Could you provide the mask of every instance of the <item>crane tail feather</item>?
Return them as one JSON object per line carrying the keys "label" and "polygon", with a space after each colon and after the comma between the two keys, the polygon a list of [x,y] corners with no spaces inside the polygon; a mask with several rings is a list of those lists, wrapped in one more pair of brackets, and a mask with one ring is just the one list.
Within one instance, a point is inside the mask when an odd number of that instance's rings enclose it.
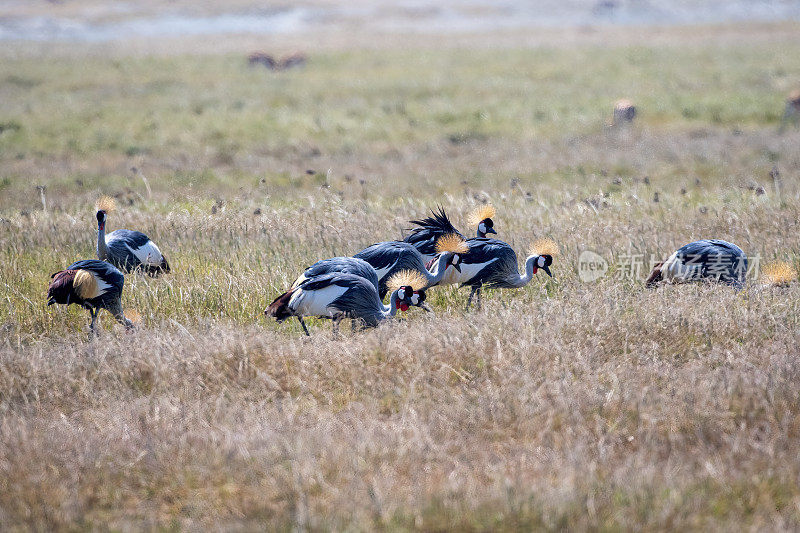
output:
{"label": "crane tail feather", "polygon": [[66,270],[54,273],[52,276],[52,280],[49,286],[47,295],[48,305],[59,304],[70,304],[70,296],[73,292],[74,286],[74,281],[77,270]]}
{"label": "crane tail feather", "polygon": [[660,262],[656,264],[646,280],[645,285],[648,288],[653,288],[659,282],[663,279],[662,269],[664,262]]}
{"label": "crane tail feather", "polygon": [[281,322],[293,316],[294,316],[289,306],[290,301],[295,289],[293,288],[277,297],[265,310],[265,315],[274,318],[279,322]]}

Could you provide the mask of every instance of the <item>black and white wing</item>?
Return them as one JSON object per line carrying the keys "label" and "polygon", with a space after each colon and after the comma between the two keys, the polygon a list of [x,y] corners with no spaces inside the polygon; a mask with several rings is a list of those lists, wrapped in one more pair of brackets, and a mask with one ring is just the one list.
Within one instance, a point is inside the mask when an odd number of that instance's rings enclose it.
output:
{"label": "black and white wing", "polygon": [[357,275],[342,273],[329,273],[306,280],[295,289],[289,304],[290,308],[299,316],[319,316],[331,318],[341,317],[362,318],[368,323],[376,322],[382,314],[383,307],[375,287],[367,280]]}
{"label": "black and white wing", "polygon": [[156,244],[146,235],[141,232],[123,229],[119,229],[106,235],[106,244],[108,248],[108,261],[124,271],[131,271],[140,267],[149,272],[156,270],[170,271],[168,263]]}
{"label": "black and white wing", "polygon": [[73,263],[67,267],[67,270],[85,270],[91,273],[95,278],[97,282],[96,294],[91,298],[87,298],[87,300],[96,304],[100,302],[117,299],[120,297],[124,286],[124,275],[115,267],[107,262],[98,260],[82,260]]}

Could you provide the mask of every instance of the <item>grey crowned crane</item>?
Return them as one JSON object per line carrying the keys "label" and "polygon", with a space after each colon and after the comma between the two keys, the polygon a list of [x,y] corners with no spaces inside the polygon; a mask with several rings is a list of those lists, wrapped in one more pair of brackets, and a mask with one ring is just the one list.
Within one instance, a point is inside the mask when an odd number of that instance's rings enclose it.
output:
{"label": "grey crowned crane", "polygon": [[[436,245],[437,240],[443,236],[451,234],[455,234],[465,238],[451,223],[442,206],[438,206],[438,211],[431,210],[432,216],[419,220],[410,221],[417,226],[402,241],[411,244],[422,254],[426,264],[435,258],[437,254]],[[480,206],[470,215],[469,224],[477,226],[477,238],[485,238],[489,234],[495,234],[493,219],[496,213],[493,205],[487,205]]]}
{"label": "grey crowned crane", "polygon": [[705,239],[689,243],[676,250],[666,261],[656,264],[646,280],[646,288],[653,288],[660,282],[676,283],[707,280],[727,284],[739,289],[744,286],[748,267],[748,260],[741,248],[727,241],[716,239]]}
{"label": "grey crowned crane", "polygon": [[124,283],[124,276],[117,268],[106,262],[98,260],[82,260],[72,264],[65,270],[57,272],[51,276],[52,280],[48,288],[47,305],[62,304],[66,305],[75,304],[82,306],[90,312],[91,319],[90,328],[90,337],[96,334],[95,326],[98,313],[100,309],[105,309],[113,315],[117,321],[125,326],[129,330],[134,327],[133,322],[125,317],[121,301],[121,295]]}
{"label": "grey crowned crane", "polygon": [[[304,271],[293,283],[292,288],[296,288],[308,279],[331,273],[344,273],[357,275],[365,279],[374,286],[376,291],[380,291],[378,275],[374,268],[368,263],[362,259],[351,257],[335,257],[328,259],[322,260],[316,263]],[[426,304],[423,303],[419,306],[429,313],[430,309]],[[384,311],[388,312],[390,309],[390,305],[383,305]],[[302,318],[298,317],[298,319],[302,324]]]}
{"label": "grey crowned crane", "polygon": [[427,270],[424,256],[412,245],[404,242],[394,241],[376,243],[354,255],[354,257],[366,261],[375,269],[379,280],[379,294],[382,300],[387,292],[387,280],[394,274],[401,271],[408,270],[419,272],[426,280],[425,288],[438,284],[444,276],[449,266],[453,266],[456,271],[460,269],[461,257],[470,250],[462,237],[456,234],[449,234],[437,239],[436,249],[440,255],[440,260],[432,271]]}
{"label": "grey crowned crane", "polygon": [[97,248],[98,259],[107,261],[122,271],[129,272],[139,269],[152,276],[170,272],[169,263],[156,244],[141,232],[124,229],[118,229],[106,235],[105,230],[107,216],[115,210],[115,201],[109,197],[102,197],[96,202],[98,227]]}
{"label": "grey crowned crane", "polygon": [[389,310],[385,309],[376,289],[372,283],[358,275],[343,273],[330,273],[307,279],[297,286],[277,297],[265,310],[265,315],[272,317],[281,322],[293,316],[298,317],[306,335],[310,336],[302,317],[313,316],[332,319],[336,330],[340,321],[345,318],[361,320],[366,326],[375,327],[382,321],[394,317],[398,309],[404,312],[411,306],[421,306],[425,299],[425,294],[421,287],[427,282],[418,272],[406,271],[395,274],[388,284],[392,288]]}
{"label": "grey crowned crane", "polygon": [[468,239],[469,252],[461,258],[461,268],[459,272],[449,270],[439,284],[454,284],[458,283],[462,286],[470,286],[472,290],[467,301],[467,309],[471,304],[472,300],[477,294],[477,307],[481,307],[481,290],[483,286],[490,288],[518,288],[527,285],[540,269],[552,277],[552,273],[549,268],[553,261],[553,256],[558,255],[558,248],[554,241],[547,239],[541,239],[535,243],[525,263],[525,274],[520,276],[518,269],[517,256],[511,246],[500,240],[484,238]]}

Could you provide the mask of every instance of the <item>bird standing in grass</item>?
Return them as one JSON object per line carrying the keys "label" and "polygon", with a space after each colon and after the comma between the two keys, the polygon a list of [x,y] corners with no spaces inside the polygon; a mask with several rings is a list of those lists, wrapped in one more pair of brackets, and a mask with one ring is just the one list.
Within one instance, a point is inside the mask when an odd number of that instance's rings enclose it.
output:
{"label": "bird standing in grass", "polygon": [[412,245],[404,242],[394,241],[376,243],[353,256],[367,262],[375,269],[379,280],[379,293],[381,300],[388,291],[386,282],[393,274],[405,270],[413,270],[421,274],[426,280],[425,288],[436,285],[444,276],[449,266],[453,266],[456,270],[460,269],[461,256],[470,250],[463,238],[456,234],[447,234],[439,238],[435,247],[440,255],[440,260],[432,271],[427,270],[423,255]]}
{"label": "bird standing in grass", "polygon": [[91,316],[90,331],[90,337],[96,334],[95,326],[98,313],[100,309],[105,309],[113,315],[117,321],[125,326],[129,330],[134,327],[133,322],[125,317],[121,301],[121,295],[124,283],[124,275],[116,268],[107,262],[96,260],[82,260],[72,264],[65,270],[56,273],[51,276],[52,280],[48,289],[48,305],[59,304],[69,305],[74,304],[80,305],[89,311]]}
{"label": "bird standing in grass", "polygon": [[423,287],[426,281],[418,272],[407,271],[397,273],[387,283],[391,289],[390,308],[386,310],[373,284],[358,275],[342,273],[330,273],[308,279],[276,298],[265,310],[265,314],[281,322],[293,316],[298,317],[306,335],[310,336],[302,317],[313,316],[332,319],[335,331],[343,318],[359,319],[367,326],[373,327],[383,320],[394,317],[398,309],[404,311],[413,306],[421,306],[425,299]]}
{"label": "bird standing in grass", "polygon": [[677,250],[665,261],[656,264],[646,280],[646,288],[654,288],[660,281],[675,283],[707,280],[728,284],[738,289],[744,287],[748,266],[748,260],[741,248],[727,241],[716,239],[705,239],[688,243]]}
{"label": "bird standing in grass", "polygon": [[467,309],[471,304],[473,297],[477,296],[477,308],[481,307],[481,290],[483,286],[490,288],[518,288],[527,285],[540,269],[552,277],[552,273],[549,268],[553,261],[553,256],[558,255],[558,248],[554,241],[547,239],[540,239],[533,246],[525,263],[525,274],[519,275],[516,254],[509,244],[499,240],[483,238],[474,238],[467,241],[470,247],[469,252],[462,257],[460,271],[449,270],[439,284],[454,284],[459,283],[463,286],[471,286],[471,292],[467,301]]}
{"label": "bird standing in grass", "polygon": [[[455,234],[464,239],[466,238],[454,227],[448,218],[442,206],[438,206],[438,211],[431,210],[433,216],[418,220],[410,221],[417,226],[402,241],[411,244],[422,254],[426,264],[437,256],[436,244],[437,240],[446,235]],[[477,226],[477,238],[485,238],[489,234],[495,234],[493,218],[497,213],[492,205],[488,204],[477,207],[471,214],[469,221],[471,225]]]}
{"label": "bird standing in grass", "polygon": [[97,211],[96,215],[98,224],[97,251],[98,259],[107,261],[122,271],[129,272],[139,269],[152,276],[170,272],[169,263],[156,244],[141,232],[124,229],[118,229],[106,235],[105,230],[107,216],[115,210],[115,202],[112,198],[105,196],[99,199],[96,204]]}

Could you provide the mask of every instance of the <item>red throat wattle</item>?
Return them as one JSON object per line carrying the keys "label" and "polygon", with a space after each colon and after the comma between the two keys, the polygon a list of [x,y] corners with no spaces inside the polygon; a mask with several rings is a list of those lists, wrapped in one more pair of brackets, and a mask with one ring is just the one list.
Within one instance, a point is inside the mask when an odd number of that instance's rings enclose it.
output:
{"label": "red throat wattle", "polygon": [[538,267],[536,266],[534,266],[532,271],[534,275],[537,273],[538,269]]}
{"label": "red throat wattle", "polygon": [[409,308],[409,307],[406,303],[402,303],[399,305],[399,309],[403,312],[406,312]]}

